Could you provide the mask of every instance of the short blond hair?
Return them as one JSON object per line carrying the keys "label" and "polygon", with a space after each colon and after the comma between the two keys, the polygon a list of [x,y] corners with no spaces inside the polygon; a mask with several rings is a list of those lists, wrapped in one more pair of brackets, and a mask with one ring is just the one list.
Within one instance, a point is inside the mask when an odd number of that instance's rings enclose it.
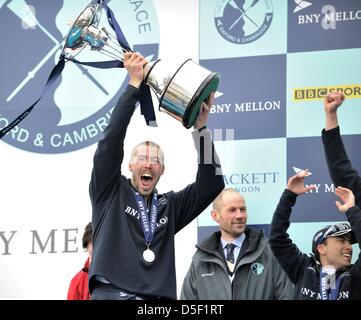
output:
{"label": "short blond hair", "polygon": [[215,199],[212,204],[213,208],[213,210],[219,211],[220,209],[220,202],[222,201],[223,197],[226,193],[235,193],[239,195],[243,198],[244,198],[239,192],[232,188],[224,188]]}
{"label": "short blond hair", "polygon": [[164,153],[160,146],[156,143],[152,141],[143,141],[135,146],[132,150],[131,153],[131,157],[130,161],[132,162],[134,159],[136,155],[137,151],[138,148],[142,146],[157,148],[157,153],[159,156],[161,163],[164,164]]}

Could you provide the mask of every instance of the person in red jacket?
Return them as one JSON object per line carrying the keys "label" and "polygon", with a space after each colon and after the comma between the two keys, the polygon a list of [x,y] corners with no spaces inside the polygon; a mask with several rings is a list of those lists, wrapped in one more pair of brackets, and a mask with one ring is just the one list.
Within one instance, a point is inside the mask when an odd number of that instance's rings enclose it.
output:
{"label": "person in red jacket", "polygon": [[83,268],[73,277],[70,283],[67,296],[67,300],[90,300],[88,285],[88,271],[91,260],[92,250],[92,225],[90,221],[86,226],[82,239],[82,247],[87,251],[89,256],[86,261]]}

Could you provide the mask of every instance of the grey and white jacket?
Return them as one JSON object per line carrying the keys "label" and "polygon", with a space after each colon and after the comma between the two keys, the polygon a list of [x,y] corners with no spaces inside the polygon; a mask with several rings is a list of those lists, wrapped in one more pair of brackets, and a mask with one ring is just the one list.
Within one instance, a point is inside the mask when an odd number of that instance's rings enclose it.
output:
{"label": "grey and white jacket", "polygon": [[197,248],[197,250],[193,257],[190,268],[184,280],[181,293],[181,299],[186,300],[249,300],[292,299],[293,293],[293,286],[288,279],[272,252],[262,231],[246,228],[245,232],[246,238],[244,242],[234,270],[233,281],[231,281],[224,256],[219,248],[221,232],[216,232],[202,242]]}

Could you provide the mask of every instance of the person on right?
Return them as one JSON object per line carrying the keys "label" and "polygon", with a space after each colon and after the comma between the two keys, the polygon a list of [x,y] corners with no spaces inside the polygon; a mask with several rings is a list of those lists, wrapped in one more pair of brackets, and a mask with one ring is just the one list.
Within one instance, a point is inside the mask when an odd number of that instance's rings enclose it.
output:
{"label": "person on right", "polygon": [[289,237],[287,230],[290,225],[290,214],[298,196],[316,187],[314,185],[304,186],[304,178],[309,175],[308,170],[303,170],[289,179],[287,186],[282,195],[272,220],[269,243],[274,254],[290,280],[295,286],[295,294],[294,299],[301,300],[358,300],[361,296],[361,263],[360,254],[354,265],[351,264],[352,254],[352,244],[358,242],[360,247],[361,231],[361,210],[355,203],[354,193],[349,189],[339,186],[334,190],[339,199],[336,204],[340,212],[344,213],[350,223],[341,223],[324,227],[315,234],[312,241],[312,249],[313,255],[309,256],[302,253]]}
{"label": "person on right", "polygon": [[[339,185],[350,189],[355,196],[355,202],[358,207],[361,207],[361,179],[357,171],[353,167],[348,157],[341,137],[337,114],[338,108],[341,106],[345,99],[345,95],[341,92],[332,92],[327,94],[324,100],[324,107],[326,119],[325,129],[322,130],[322,139],[329,172],[332,180],[337,187]],[[361,293],[358,289],[358,294],[355,299],[361,299]],[[360,242],[360,238],[356,239]]]}
{"label": "person on right", "polygon": [[337,112],[338,107],[340,107],[345,98],[344,94],[341,92],[332,92],[327,94],[324,100],[324,108],[326,116],[326,124],[325,129],[322,130],[322,137],[325,153],[327,163],[331,178],[336,186],[340,185],[349,189],[354,193],[357,205],[361,208],[361,179],[357,171],[353,167],[347,155],[340,133],[340,128],[338,123]]}

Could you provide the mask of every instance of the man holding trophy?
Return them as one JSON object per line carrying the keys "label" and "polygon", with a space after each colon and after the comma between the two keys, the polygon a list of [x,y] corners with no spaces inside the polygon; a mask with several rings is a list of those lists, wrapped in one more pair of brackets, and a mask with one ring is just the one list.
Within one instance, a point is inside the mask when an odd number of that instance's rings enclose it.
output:
{"label": "man holding trophy", "polygon": [[214,92],[210,95],[206,103],[202,103],[194,124],[193,136],[198,155],[199,162],[196,180],[179,192],[170,191],[164,194],[157,194],[156,185],[164,171],[164,154],[160,147],[152,141],[146,141],[138,145],[133,149],[129,166],[132,176],[129,180],[120,172],[124,154],[123,146],[127,128],[134,111],[136,102],[141,98],[142,93],[139,89],[145,77],[147,60],[138,53],[126,52],[124,56],[124,66],[129,74],[130,80],[128,86],[115,107],[108,125],[95,153],[94,162],[90,185],[90,196],[92,204],[93,246],[92,262],[89,273],[89,288],[92,299],[135,300],[164,298],[169,299],[176,299],[176,289],[174,235],[200,214],[216,197],[224,187],[223,177],[221,173],[218,158],[214,150],[210,132],[206,127],[210,107],[214,99]]}

